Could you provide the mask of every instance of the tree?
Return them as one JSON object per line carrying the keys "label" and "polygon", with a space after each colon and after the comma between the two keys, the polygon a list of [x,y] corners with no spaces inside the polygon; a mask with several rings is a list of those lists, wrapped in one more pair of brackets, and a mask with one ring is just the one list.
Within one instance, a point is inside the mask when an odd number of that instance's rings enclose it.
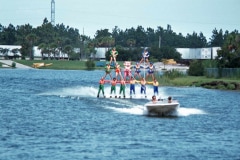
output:
{"label": "tree", "polygon": [[221,68],[239,68],[240,66],[240,34],[236,31],[231,33],[230,33],[227,37],[221,49],[216,53],[218,54],[216,58],[218,62],[218,67]]}
{"label": "tree", "polygon": [[212,37],[210,39],[210,46],[213,47],[218,47],[223,45],[224,39],[223,32],[221,28],[219,31],[219,33],[216,28],[212,31]]}
{"label": "tree", "polygon": [[3,39],[4,39],[4,43],[2,44],[9,45],[14,45],[16,41],[17,37],[16,39],[16,31],[15,27],[11,24],[9,24],[9,25],[7,28],[3,28],[2,40]]}
{"label": "tree", "polygon": [[189,67],[188,74],[192,76],[203,76],[204,72],[204,67],[201,61],[199,60],[195,60],[191,62]]}
{"label": "tree", "polygon": [[207,46],[207,41],[205,37],[204,37],[202,33],[199,34],[199,35],[195,32],[194,31],[192,35],[188,34],[187,33],[186,40],[188,44],[188,48],[202,48]]}
{"label": "tree", "polygon": [[48,58],[49,58],[50,52],[47,44],[43,43],[42,42],[39,46],[38,44],[38,49],[41,50],[42,59],[44,59],[44,53],[47,53],[48,54]]}
{"label": "tree", "polygon": [[64,47],[64,51],[68,56],[68,61],[70,57],[70,55],[73,51],[73,49],[71,45],[67,45]]}
{"label": "tree", "polygon": [[34,42],[36,41],[37,37],[35,34],[30,34],[26,36],[26,39],[29,45],[29,56],[32,61],[34,59],[34,55],[33,50]]}

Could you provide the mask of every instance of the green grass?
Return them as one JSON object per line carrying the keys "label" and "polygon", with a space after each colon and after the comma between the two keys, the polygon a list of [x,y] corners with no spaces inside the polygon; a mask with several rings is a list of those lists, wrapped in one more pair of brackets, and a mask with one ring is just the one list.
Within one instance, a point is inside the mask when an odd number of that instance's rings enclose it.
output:
{"label": "green grass", "polygon": [[[59,60],[13,60],[18,63],[19,63],[32,67],[33,65],[33,63],[43,63],[47,64],[52,63],[52,65],[51,66],[41,67],[38,69],[48,69],[65,70],[85,70],[87,69],[86,64],[85,66],[86,61],[75,61]],[[103,67],[95,67],[95,69],[103,69]],[[123,63],[124,62],[118,62],[122,67]]]}
{"label": "green grass", "polygon": [[171,83],[176,86],[187,86],[194,85],[198,86],[202,83],[210,82],[215,81],[219,81],[232,82],[236,82],[240,83],[240,80],[234,79],[221,78],[217,79],[213,78],[208,78],[204,76],[186,76],[184,77],[179,77],[169,81],[171,82]]}
{"label": "green grass", "polygon": [[33,63],[43,63],[48,64],[52,63],[52,65],[43,67],[38,68],[40,69],[48,69],[65,70],[84,70],[86,69],[85,62],[86,61],[75,61],[59,60],[14,60],[18,63],[19,63],[32,67]]}

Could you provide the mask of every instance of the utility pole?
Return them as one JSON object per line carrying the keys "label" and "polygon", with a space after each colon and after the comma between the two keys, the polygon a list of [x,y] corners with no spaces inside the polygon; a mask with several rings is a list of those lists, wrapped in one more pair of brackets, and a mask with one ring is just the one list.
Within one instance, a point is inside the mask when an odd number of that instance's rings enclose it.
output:
{"label": "utility pole", "polygon": [[55,1],[53,0],[51,2],[51,23],[54,27],[55,23]]}
{"label": "utility pole", "polygon": [[86,55],[84,49],[84,39],[85,41],[84,36],[84,27],[83,29],[83,38],[82,36],[83,40],[82,38],[83,44],[83,53],[85,57],[86,60]]}
{"label": "utility pole", "polygon": [[159,36],[159,49],[161,46],[161,36]]}

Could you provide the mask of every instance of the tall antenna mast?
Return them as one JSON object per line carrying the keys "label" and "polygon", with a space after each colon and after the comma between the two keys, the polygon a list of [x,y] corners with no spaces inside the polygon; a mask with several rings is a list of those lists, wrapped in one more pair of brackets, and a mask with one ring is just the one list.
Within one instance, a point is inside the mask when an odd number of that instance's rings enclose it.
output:
{"label": "tall antenna mast", "polygon": [[54,27],[55,23],[55,1],[53,0],[51,2],[51,23]]}

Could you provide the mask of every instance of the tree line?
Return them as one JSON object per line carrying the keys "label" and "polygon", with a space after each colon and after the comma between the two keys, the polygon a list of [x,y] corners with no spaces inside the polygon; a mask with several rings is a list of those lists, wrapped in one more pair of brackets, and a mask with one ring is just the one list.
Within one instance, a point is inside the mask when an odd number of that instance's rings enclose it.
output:
{"label": "tree line", "polygon": [[[72,59],[89,58],[90,54],[95,55],[96,51],[95,50],[96,47],[105,47],[112,48],[114,45],[118,50],[120,54],[118,58],[120,60],[128,60],[137,61],[141,56],[142,47],[148,47],[151,53],[151,60],[156,61],[172,58],[176,60],[181,60],[181,55],[176,50],[175,48],[192,48],[215,47],[222,47],[222,49],[219,53],[218,60],[225,66],[231,66],[232,59],[234,59],[234,66],[240,64],[238,60],[239,55],[239,34],[237,30],[231,32],[221,30],[213,29],[211,38],[208,42],[202,32],[198,33],[194,32],[185,36],[180,33],[177,33],[172,30],[169,24],[166,29],[160,26],[155,29],[149,27],[145,29],[140,25],[135,28],[134,27],[123,30],[116,26],[110,31],[106,29],[97,30],[94,39],[86,35],[80,34],[78,29],[67,26],[63,24],[58,24],[54,26],[45,18],[41,26],[34,28],[29,24],[14,26],[10,23],[7,27],[0,25],[0,45],[21,45],[20,53],[24,57],[30,57],[30,59],[34,59],[33,46],[37,46],[42,52],[42,56],[47,53],[48,57],[52,54],[56,57],[61,57],[60,53],[66,53]],[[74,51],[74,48],[80,48],[81,51]],[[7,52],[0,48],[0,52]],[[108,52],[106,56],[108,59]],[[232,46],[232,49],[228,49]]]}

